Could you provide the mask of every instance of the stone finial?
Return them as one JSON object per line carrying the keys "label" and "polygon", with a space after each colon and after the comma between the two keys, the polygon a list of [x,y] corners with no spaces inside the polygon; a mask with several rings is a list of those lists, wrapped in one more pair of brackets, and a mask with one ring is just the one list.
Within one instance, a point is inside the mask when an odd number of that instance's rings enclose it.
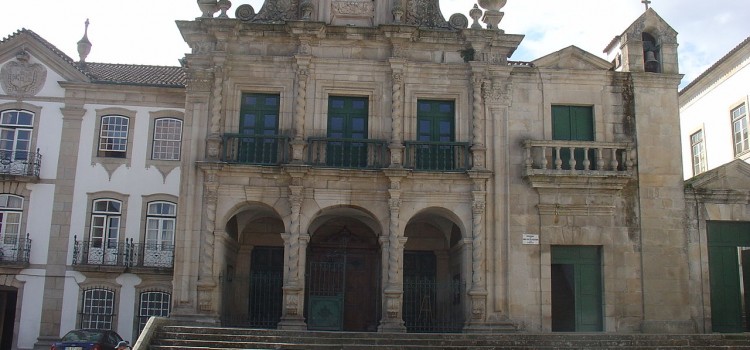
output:
{"label": "stone finial", "polygon": [[311,1],[309,0],[303,0],[303,1],[300,6],[301,18],[303,20],[311,20],[312,16],[312,14],[315,8]]}
{"label": "stone finial", "polygon": [[393,6],[392,12],[393,18],[394,23],[398,24],[402,22],[402,19],[405,13],[405,11],[402,3],[401,0],[396,0]]}
{"label": "stone finial", "polygon": [[473,19],[473,23],[471,26],[472,29],[482,29],[482,27],[480,23],[479,24],[479,20],[482,16],[483,12],[476,3],[472,9],[471,9],[469,13],[472,19]]}
{"label": "stone finial", "polygon": [[220,13],[217,18],[230,18],[228,17],[227,12],[232,5],[231,1],[227,0],[219,0],[217,4],[218,9],[219,7]]}
{"label": "stone finial", "polygon": [[499,30],[498,24],[503,19],[504,13],[500,11],[506,4],[508,0],[478,0],[479,5],[486,10],[482,21],[487,24],[488,29]]}
{"label": "stone finial", "polygon": [[79,40],[77,44],[77,48],[79,55],[79,59],[81,63],[84,63],[86,58],[90,52],[92,45],[87,36],[87,31],[90,23],[88,18],[85,23],[85,29],[84,36]]}

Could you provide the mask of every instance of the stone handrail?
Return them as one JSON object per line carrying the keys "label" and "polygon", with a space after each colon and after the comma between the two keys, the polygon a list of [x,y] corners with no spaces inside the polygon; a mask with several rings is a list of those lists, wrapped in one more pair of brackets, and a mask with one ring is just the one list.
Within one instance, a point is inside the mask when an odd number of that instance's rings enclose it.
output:
{"label": "stone handrail", "polygon": [[564,140],[524,140],[523,145],[525,152],[525,175],[543,174],[547,175],[564,174],[576,174],[629,175],[635,164],[633,144],[625,142],[568,141]]}

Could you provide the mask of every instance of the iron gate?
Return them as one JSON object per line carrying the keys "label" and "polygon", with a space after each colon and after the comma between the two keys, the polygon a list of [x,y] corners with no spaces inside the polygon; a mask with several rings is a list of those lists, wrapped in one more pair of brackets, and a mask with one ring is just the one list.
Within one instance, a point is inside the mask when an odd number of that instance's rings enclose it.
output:
{"label": "iron gate", "polygon": [[308,285],[308,329],[315,330],[342,330],[344,318],[344,304],[346,280],[345,258],[344,257],[330,261],[322,261],[310,262],[307,285]]}
{"label": "iron gate", "polygon": [[450,333],[461,332],[464,323],[463,304],[462,294],[465,289],[465,283],[457,280],[445,283],[439,283],[430,278],[415,278],[404,281],[404,288],[403,316],[407,332],[420,333]]}

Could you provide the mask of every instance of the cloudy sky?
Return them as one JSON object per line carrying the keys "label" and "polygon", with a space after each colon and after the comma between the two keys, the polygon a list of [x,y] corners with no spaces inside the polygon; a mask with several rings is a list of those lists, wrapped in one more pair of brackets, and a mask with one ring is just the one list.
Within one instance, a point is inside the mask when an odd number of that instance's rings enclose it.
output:
{"label": "cloudy sky", "polygon": [[[189,20],[201,15],[195,0],[4,0],[0,14],[0,37],[6,37],[21,28],[33,30],[73,58],[77,60],[76,42],[82,37],[85,19],[90,18],[89,36],[93,49],[87,60],[91,62],[172,65],[189,50],[175,25],[174,20]],[[571,45],[575,45],[600,57],[605,46],[635,20],[646,9],[640,0],[509,0],[504,9],[505,17],[499,26],[508,33],[527,35],[512,60],[529,61]],[[750,35],[750,25],[747,20],[750,9],[750,0],[652,0],[652,7],[679,32],[678,36],[681,72],[685,75],[683,86]],[[467,15],[475,0],[439,0],[445,18],[458,11]],[[232,18],[237,5],[252,4],[258,12],[264,0],[232,0],[234,6],[229,12]]]}

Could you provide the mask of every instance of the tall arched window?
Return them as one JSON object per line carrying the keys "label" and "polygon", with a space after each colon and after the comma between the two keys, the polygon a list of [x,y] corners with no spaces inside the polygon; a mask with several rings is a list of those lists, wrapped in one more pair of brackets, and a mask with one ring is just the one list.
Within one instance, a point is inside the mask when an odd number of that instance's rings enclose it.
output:
{"label": "tall arched window", "polygon": [[91,218],[91,222],[89,238],[89,254],[88,259],[89,263],[99,263],[109,265],[117,264],[118,259],[119,237],[120,224],[122,212],[122,202],[112,199],[98,199],[93,202]]}
{"label": "tall arched window", "polygon": [[21,197],[9,194],[0,194],[0,250],[3,259],[13,257],[18,247],[23,209],[23,198]]}
{"label": "tall arched window", "polygon": [[33,113],[23,110],[7,110],[2,112],[0,119],[0,159],[8,161],[23,160],[27,160],[30,150],[34,119]]}
{"label": "tall arched window", "polygon": [[144,261],[144,266],[156,266],[171,267],[174,247],[174,237],[176,221],[176,206],[174,203],[162,201],[157,201],[148,203],[145,238]]}

